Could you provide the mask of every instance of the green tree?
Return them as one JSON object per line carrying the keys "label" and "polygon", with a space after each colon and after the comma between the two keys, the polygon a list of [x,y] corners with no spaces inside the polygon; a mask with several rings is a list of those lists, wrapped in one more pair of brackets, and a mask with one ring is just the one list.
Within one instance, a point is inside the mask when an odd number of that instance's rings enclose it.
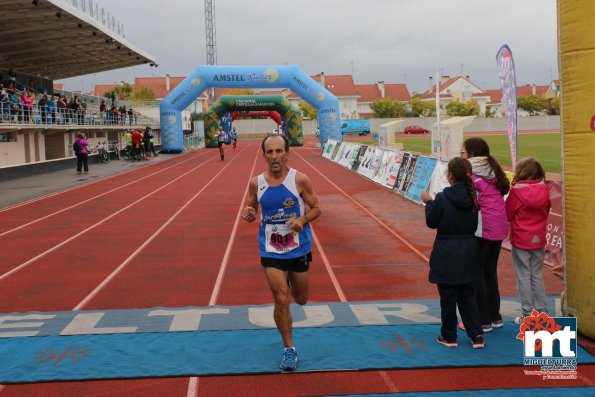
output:
{"label": "green tree", "polygon": [[449,116],[466,116],[479,115],[480,108],[478,103],[474,100],[467,101],[463,102],[456,100],[451,102],[444,107],[446,111]]}
{"label": "green tree", "polygon": [[133,91],[132,86],[128,83],[123,83],[121,84],[116,86],[111,90],[105,92],[104,95],[105,97],[110,98],[114,93],[118,99],[123,100],[130,99],[131,96]]}
{"label": "green tree", "polygon": [[486,108],[484,116],[486,118],[494,118],[496,113],[492,108],[491,106],[487,105]]}
{"label": "green tree", "polygon": [[316,119],[317,119],[317,110],[311,105],[307,102],[303,100],[301,100],[298,105],[299,108],[302,113],[303,117],[303,118]]}
{"label": "green tree", "polygon": [[547,102],[548,102],[547,98],[531,95],[529,96],[521,96],[517,98],[517,107],[529,113],[530,117],[537,114],[542,113],[547,110]]}
{"label": "green tree", "polygon": [[547,111],[548,115],[559,115],[560,113],[560,103],[559,98],[551,98],[548,100]]}
{"label": "green tree", "polygon": [[150,100],[154,100],[156,98],[155,94],[153,90],[147,87],[138,87],[133,93],[131,96],[131,99],[138,101]]}
{"label": "green tree", "polygon": [[406,108],[404,104],[399,101],[394,100],[390,98],[385,97],[375,101],[370,104],[370,108],[374,113],[374,118],[387,118],[404,117],[406,114]]}
{"label": "green tree", "polygon": [[410,99],[409,104],[409,109],[408,116],[413,117],[432,117],[436,115],[435,106],[435,101],[423,101],[418,94]]}

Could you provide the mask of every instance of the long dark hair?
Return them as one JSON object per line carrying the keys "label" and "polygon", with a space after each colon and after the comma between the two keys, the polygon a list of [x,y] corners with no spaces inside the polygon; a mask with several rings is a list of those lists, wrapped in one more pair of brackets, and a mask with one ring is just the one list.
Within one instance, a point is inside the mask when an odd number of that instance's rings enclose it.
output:
{"label": "long dark hair", "polygon": [[518,162],[515,168],[515,174],[513,179],[513,183],[524,180],[538,180],[540,181],[545,180],[545,172],[541,164],[536,158],[532,157],[528,157],[523,159]]}
{"label": "long dark hair", "polygon": [[494,157],[490,153],[488,144],[484,139],[477,137],[465,139],[463,146],[469,157],[470,158],[479,156],[483,156],[487,157],[489,163],[497,179],[497,187],[502,195],[506,195],[510,189],[510,182],[506,176],[502,168]]}
{"label": "long dark hair", "polygon": [[448,171],[452,177],[453,181],[457,183],[465,183],[470,196],[473,202],[473,208],[475,212],[479,211],[480,207],[477,199],[476,194],[471,177],[472,167],[469,161],[461,157],[455,157],[449,161],[448,166]]}

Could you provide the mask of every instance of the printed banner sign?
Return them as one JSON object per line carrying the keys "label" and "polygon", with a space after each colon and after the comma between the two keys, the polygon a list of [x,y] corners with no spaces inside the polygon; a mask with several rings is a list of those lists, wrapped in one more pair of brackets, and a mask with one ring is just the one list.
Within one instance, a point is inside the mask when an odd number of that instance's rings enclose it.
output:
{"label": "printed banner sign", "polygon": [[509,144],[513,170],[517,162],[517,108],[516,81],[514,65],[512,54],[510,49],[507,45],[503,45],[498,52],[496,57],[499,68],[499,75],[501,84],[502,96],[502,103],[506,113],[506,126],[509,139]]}

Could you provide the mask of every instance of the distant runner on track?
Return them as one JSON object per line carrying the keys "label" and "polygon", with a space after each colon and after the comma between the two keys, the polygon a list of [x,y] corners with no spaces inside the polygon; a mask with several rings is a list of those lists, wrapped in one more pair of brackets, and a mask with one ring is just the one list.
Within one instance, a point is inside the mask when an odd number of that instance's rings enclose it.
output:
{"label": "distant runner on track", "polygon": [[[241,213],[242,218],[249,222],[255,221],[259,205],[261,212],[258,239],[262,266],[274,298],[274,319],[284,344],[283,356],[280,367],[283,371],[297,368],[297,352],[292,341],[292,319],[290,309],[290,293],[296,303],[302,305],[307,303],[309,291],[309,263],[311,262],[312,236],[309,223],[319,217],[321,213],[318,198],[309,179],[306,175],[288,167],[289,141],[284,135],[271,134],[262,141],[263,156],[268,165],[267,171],[251,179],[246,204]],[[305,212],[305,203],[311,208]]]}

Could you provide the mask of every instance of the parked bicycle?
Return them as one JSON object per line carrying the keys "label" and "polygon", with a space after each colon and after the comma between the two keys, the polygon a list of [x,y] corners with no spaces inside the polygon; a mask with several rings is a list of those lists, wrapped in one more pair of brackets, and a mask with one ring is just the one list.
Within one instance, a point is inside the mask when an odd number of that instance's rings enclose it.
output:
{"label": "parked bicycle", "polygon": [[99,162],[102,163],[106,164],[110,163],[110,157],[109,153],[106,149],[106,148],[105,144],[100,142],[98,144],[96,148],[98,155]]}
{"label": "parked bicycle", "polygon": [[118,147],[118,142],[116,141],[111,141],[109,142],[108,143],[108,152],[110,152],[114,153],[115,158],[119,160],[121,155],[120,156],[120,151]]}
{"label": "parked bicycle", "polygon": [[130,148],[126,146],[119,150],[119,156],[125,160],[130,160],[132,159],[132,155],[131,148]]}

